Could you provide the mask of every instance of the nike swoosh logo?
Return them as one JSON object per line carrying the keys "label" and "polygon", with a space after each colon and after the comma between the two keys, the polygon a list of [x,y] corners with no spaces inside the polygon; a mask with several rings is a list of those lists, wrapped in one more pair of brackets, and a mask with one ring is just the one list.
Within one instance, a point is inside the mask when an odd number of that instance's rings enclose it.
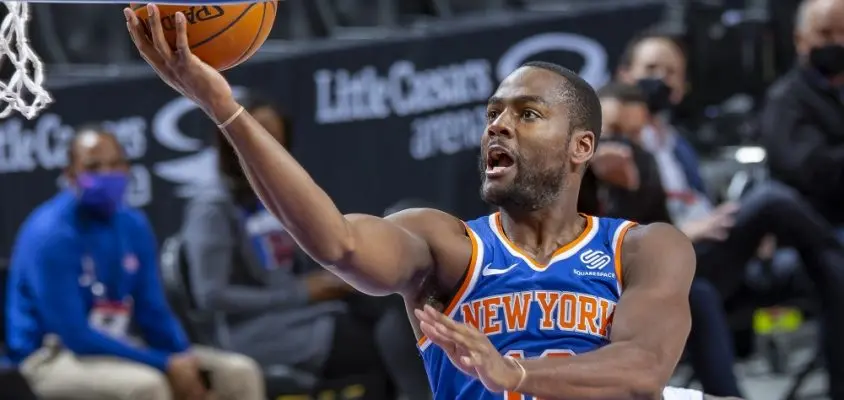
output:
{"label": "nike swoosh logo", "polygon": [[514,262],[514,264],[506,268],[501,269],[493,268],[492,269],[491,264],[487,264],[482,270],[482,276],[491,276],[503,274],[508,272],[514,268],[519,264]]}

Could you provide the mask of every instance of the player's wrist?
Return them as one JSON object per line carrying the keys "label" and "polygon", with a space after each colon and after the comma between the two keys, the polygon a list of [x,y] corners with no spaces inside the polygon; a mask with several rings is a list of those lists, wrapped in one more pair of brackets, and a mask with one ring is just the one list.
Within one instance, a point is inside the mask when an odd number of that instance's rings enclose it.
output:
{"label": "player's wrist", "polygon": [[510,365],[509,383],[504,387],[508,388],[508,392],[518,393],[523,389],[527,376],[527,371],[520,361],[518,359],[511,357],[505,357],[505,361]]}
{"label": "player's wrist", "polygon": [[240,110],[241,106],[233,97],[228,97],[209,102],[208,104],[202,107],[210,118],[218,125],[228,120]]}

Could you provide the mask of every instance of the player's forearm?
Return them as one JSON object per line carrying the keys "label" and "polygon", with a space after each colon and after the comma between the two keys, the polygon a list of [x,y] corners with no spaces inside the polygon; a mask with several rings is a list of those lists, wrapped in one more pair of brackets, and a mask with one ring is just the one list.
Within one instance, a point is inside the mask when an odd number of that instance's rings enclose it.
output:
{"label": "player's forearm", "polygon": [[[353,246],[353,238],[347,221],[328,196],[312,179],[291,155],[248,113],[244,112],[225,129],[226,135],[243,161],[249,165],[245,172],[267,208],[281,221],[303,249],[313,258],[322,264],[329,265],[345,258]],[[210,113],[218,121],[223,121],[235,113],[238,107],[235,103],[224,103],[213,108]]]}
{"label": "player's forearm", "polygon": [[521,361],[526,371],[526,376],[520,387],[521,393],[539,398],[551,399],[584,400],[614,399],[623,400],[651,400],[658,399],[665,383],[660,376],[657,357],[654,355],[627,344],[612,344],[593,352],[571,357],[548,357]]}

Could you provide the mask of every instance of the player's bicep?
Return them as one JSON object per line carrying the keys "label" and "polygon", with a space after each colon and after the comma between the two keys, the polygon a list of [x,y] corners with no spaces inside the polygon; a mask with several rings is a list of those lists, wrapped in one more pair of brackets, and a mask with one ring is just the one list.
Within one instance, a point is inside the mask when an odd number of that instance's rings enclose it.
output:
{"label": "player's bicep", "polygon": [[[341,263],[332,267],[333,271],[360,290],[370,294],[404,293],[411,290],[426,276],[432,273],[435,265],[445,261],[440,259],[454,253],[453,249],[444,249],[440,241],[460,242],[460,237],[465,236],[461,222],[452,216],[435,210],[425,209],[413,209],[400,212],[386,218],[360,214],[345,215],[351,227],[355,245],[352,253]],[[455,247],[459,252],[461,242]]]}
{"label": "player's bicep", "polygon": [[667,381],[680,358],[691,326],[689,303],[689,292],[695,269],[695,258],[694,251],[688,238],[672,226],[660,223],[631,229],[624,241],[622,248],[624,283],[623,293],[616,308],[610,338],[612,343],[627,343],[651,355],[661,376]]}

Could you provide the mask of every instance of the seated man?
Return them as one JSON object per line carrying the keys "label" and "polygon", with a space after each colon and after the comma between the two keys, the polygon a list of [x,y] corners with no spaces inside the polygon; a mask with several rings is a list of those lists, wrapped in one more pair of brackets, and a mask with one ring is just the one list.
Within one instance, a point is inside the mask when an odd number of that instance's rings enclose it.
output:
{"label": "seated man", "polygon": [[[203,399],[211,391],[217,398],[236,400],[265,400],[264,387],[260,371],[250,358],[208,349],[190,347],[182,328],[167,304],[160,282],[155,237],[144,215],[124,205],[123,198],[128,182],[128,165],[123,151],[114,135],[96,129],[87,129],[79,132],[70,145],[66,176],[70,186],[36,209],[21,226],[13,251],[8,289],[7,322],[9,354],[41,398],[110,399]],[[137,339],[130,328],[136,328],[139,334]]]}
{"label": "seated man", "polygon": [[[403,304],[399,298],[374,298],[359,293],[340,278],[316,266],[300,249],[278,220],[265,209],[250,185],[234,151],[221,133],[217,144],[220,181],[201,192],[187,205],[182,233],[195,294],[200,307],[224,314],[229,327],[231,349],[252,357],[261,365],[290,365],[311,372],[325,379],[335,379],[372,372],[388,374],[392,379],[390,383],[411,400],[430,398],[428,381],[414,345],[413,332],[406,318]],[[288,148],[293,138],[287,119],[269,103],[250,93],[242,98],[244,105],[279,142]]]}
{"label": "seated man", "polygon": [[773,177],[780,180],[799,191],[809,203],[835,226],[844,225],[844,154],[844,135],[841,130],[844,125],[844,0],[804,0],[796,15],[794,35],[798,61],[793,68],[770,87],[765,104],[760,116],[760,130],[762,142],[767,152],[767,160]]}
{"label": "seated man", "polygon": [[[671,222],[666,209],[666,197],[655,161],[652,156],[639,145],[640,134],[650,118],[646,100],[641,90],[635,85],[613,83],[597,91],[602,105],[603,128],[609,138],[601,142],[590,168],[596,177],[596,191],[609,216],[634,219],[642,223]],[[692,328],[688,339],[687,348],[691,363],[697,378],[708,393],[741,397],[736,376],[732,369],[735,359],[731,335],[718,290],[704,278],[696,277],[692,284],[689,297],[692,322]],[[608,144],[619,149],[607,151]],[[638,177],[636,182],[624,177]],[[581,191],[581,199],[588,193]]]}
{"label": "seated man", "polygon": [[754,188],[742,198],[739,204],[730,203],[714,206],[707,197],[694,150],[668,118],[672,106],[679,103],[685,94],[686,55],[677,41],[666,35],[650,34],[632,40],[622,58],[619,79],[631,84],[636,83],[644,90],[653,117],[641,136],[644,147],[654,155],[668,196],[669,212],[673,222],[694,242],[697,259],[697,277],[705,277],[717,287],[724,297],[732,296],[743,282],[748,261],[758,254],[766,237],[773,238],[784,245],[795,247],[800,253],[808,274],[814,282],[823,308],[823,349],[830,378],[830,394],[833,400],[844,399],[844,342],[837,339],[844,334],[844,321],[839,317],[844,310],[844,267],[844,249],[836,237],[832,226],[793,189],[774,181],[764,183]]}

